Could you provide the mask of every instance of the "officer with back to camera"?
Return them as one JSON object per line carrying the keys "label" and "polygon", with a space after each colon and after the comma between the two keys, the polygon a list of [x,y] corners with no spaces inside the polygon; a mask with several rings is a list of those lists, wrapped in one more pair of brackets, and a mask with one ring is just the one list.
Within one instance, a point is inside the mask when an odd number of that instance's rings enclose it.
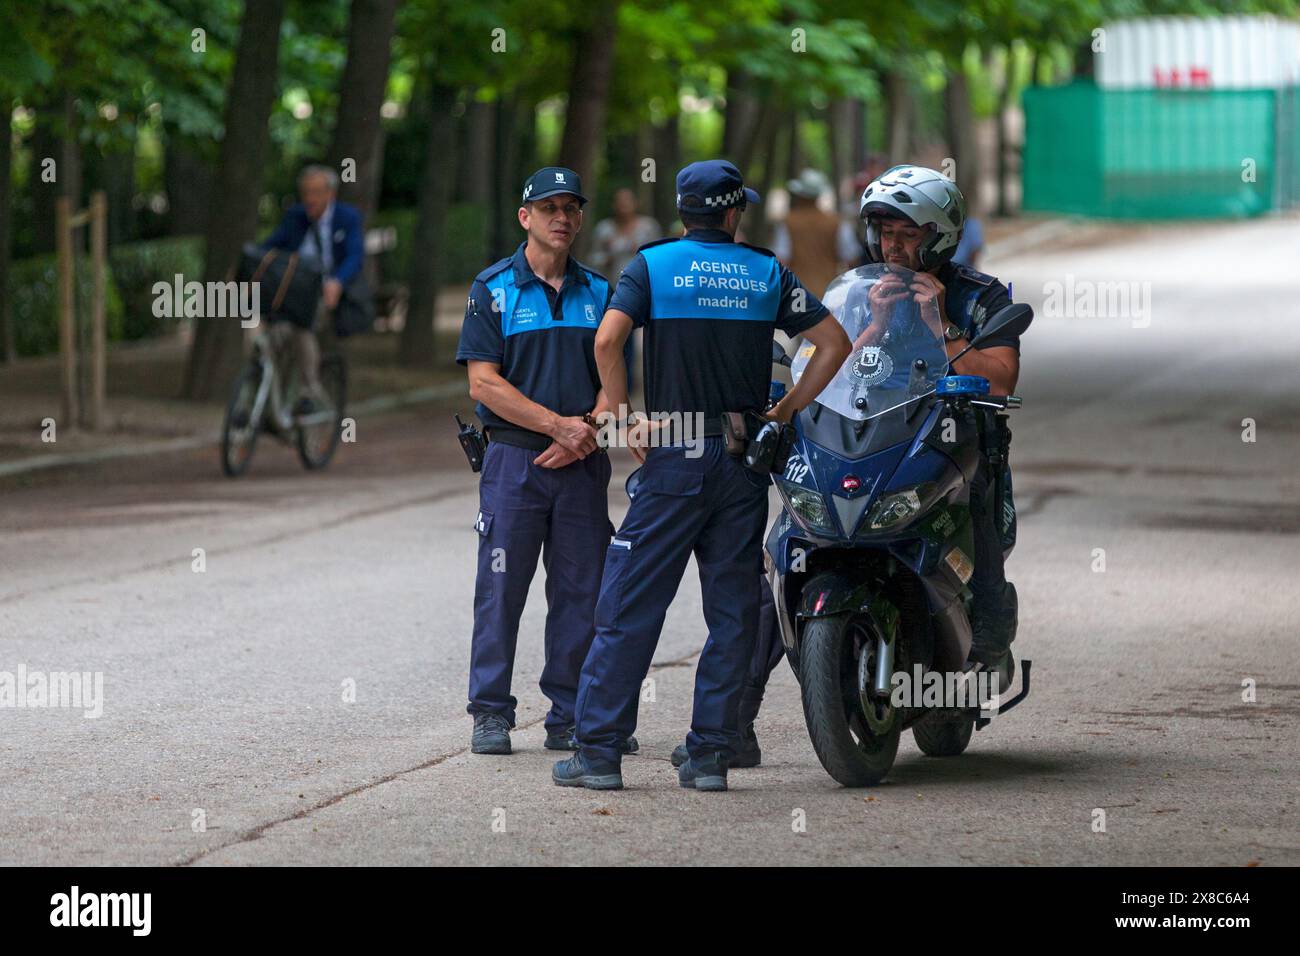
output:
{"label": "officer with back to camera", "polygon": [[[663,427],[631,430],[628,445],[643,465],[628,514],[608,548],[596,614],[596,636],[582,669],[577,698],[577,755],[554,766],[556,785],[621,790],[621,753],[636,724],[638,702],[670,603],[693,552],[699,568],[708,635],[697,666],[692,727],[686,743],[690,758],[678,771],[682,787],[725,791],[729,758],[740,748],[739,704],[758,629],[759,587],[770,475],[756,472],[728,454],[721,427],[724,413],[761,413],[768,397],[774,329],[806,338],[818,347],[802,378],[768,416],[785,424],[824,388],[849,354],[850,343],[838,322],[770,252],[734,240],[746,204],[759,201],[732,163],[715,160],[688,165],[677,176],[678,209],[687,234],[643,246],[623,273],[596,337],[596,355],[606,399],[613,410],[628,404],[622,346],[634,327],[644,327],[646,402],[651,418],[667,422]],[[677,421],[701,422],[704,438],[684,439]]]}

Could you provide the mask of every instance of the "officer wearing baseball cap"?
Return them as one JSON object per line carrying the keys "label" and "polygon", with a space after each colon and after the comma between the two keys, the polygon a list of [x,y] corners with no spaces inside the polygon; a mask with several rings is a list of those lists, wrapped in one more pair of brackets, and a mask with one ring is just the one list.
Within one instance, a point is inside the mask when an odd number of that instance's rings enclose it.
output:
{"label": "officer wearing baseball cap", "polygon": [[539,685],[552,704],[545,720],[547,749],[572,750],[577,677],[593,636],[593,617],[604,553],[612,530],[606,502],[611,462],[597,443],[591,415],[607,408],[594,356],[594,338],[611,293],[607,280],[568,254],[582,224],[583,193],[579,176],[568,168],[547,166],[527,178],[517,218],[528,236],[515,253],[481,272],[472,284],[456,360],[468,368],[470,391],[489,440],[481,468],[480,505],[474,526],[479,536],[468,710],[476,719],[470,748],[477,754],[510,754],[516,703],[510,687],[519,622],[540,553],[546,572],[545,664]]}
{"label": "officer wearing baseball cap", "polygon": [[[677,176],[678,209],[686,235],[644,245],[624,270],[597,334],[595,350],[606,401],[615,409],[628,403],[622,348],[633,327],[644,327],[644,375],[648,411],[665,427],[629,431],[628,445],[641,464],[638,489],[625,519],[608,548],[596,614],[596,636],[582,669],[576,710],[579,753],[553,768],[556,785],[621,789],[621,753],[635,727],[638,701],[668,608],[692,553],[699,567],[708,637],[698,663],[688,761],[678,771],[682,787],[725,791],[728,761],[741,744],[738,707],[757,631],[762,538],[766,523],[769,475],[755,472],[727,453],[722,424],[724,413],[761,413],[769,393],[773,330],[804,336],[818,348],[802,378],[770,414],[784,423],[823,390],[850,352],[850,343],[838,322],[769,251],[734,241],[745,206],[760,199],[730,162],[714,160],[688,165]],[[678,422],[702,423],[702,437],[685,440]]]}

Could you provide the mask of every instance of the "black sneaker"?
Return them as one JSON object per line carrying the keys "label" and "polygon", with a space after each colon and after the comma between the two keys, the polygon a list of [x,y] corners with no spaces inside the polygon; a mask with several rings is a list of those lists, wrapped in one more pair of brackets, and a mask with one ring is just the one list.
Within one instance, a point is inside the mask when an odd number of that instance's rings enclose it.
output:
{"label": "black sneaker", "polygon": [[471,752],[477,754],[508,755],[512,753],[510,741],[510,724],[502,715],[492,713],[476,714],[471,742]]}
{"label": "black sneaker", "polygon": [[678,770],[680,787],[691,788],[703,791],[726,791],[728,763],[724,757],[715,752],[700,758],[689,758]]}
{"label": "black sneaker", "polygon": [[600,761],[589,761],[580,751],[569,758],[554,765],[552,773],[553,782],[558,786],[573,787],[581,787],[598,790],[623,790],[620,764]]}
{"label": "black sneaker", "polygon": [[[544,745],[546,749],[557,751],[577,751],[579,747],[576,738],[576,727],[570,727],[567,731],[555,732],[548,731]],[[633,754],[639,750],[639,744],[635,736],[630,736],[620,747],[622,754]]]}
{"label": "black sneaker", "polygon": [[[752,725],[742,730],[742,750],[728,761],[728,769],[746,769],[756,767],[761,764],[761,750]],[[677,746],[671,753],[670,760],[673,767],[681,767],[689,758],[689,753],[684,743]]]}

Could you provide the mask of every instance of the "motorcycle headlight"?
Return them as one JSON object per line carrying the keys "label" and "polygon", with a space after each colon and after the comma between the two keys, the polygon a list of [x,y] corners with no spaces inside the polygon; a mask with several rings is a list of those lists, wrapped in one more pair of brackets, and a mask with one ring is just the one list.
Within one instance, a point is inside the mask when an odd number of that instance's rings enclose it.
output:
{"label": "motorcycle headlight", "polygon": [[777,478],[777,487],[789,511],[799,524],[808,532],[822,536],[835,536],[838,532],[824,498],[820,493]]}
{"label": "motorcycle headlight", "polygon": [[866,530],[877,531],[891,528],[916,516],[922,510],[922,498],[927,486],[917,487],[886,495],[873,504],[867,515],[865,526]]}

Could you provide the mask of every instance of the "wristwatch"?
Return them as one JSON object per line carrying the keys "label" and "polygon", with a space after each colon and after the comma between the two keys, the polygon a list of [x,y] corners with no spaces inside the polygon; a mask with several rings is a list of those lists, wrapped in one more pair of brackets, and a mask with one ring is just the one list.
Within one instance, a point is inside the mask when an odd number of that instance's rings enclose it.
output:
{"label": "wristwatch", "polygon": [[944,336],[947,341],[954,341],[962,338],[966,335],[963,330],[951,322],[947,324],[944,332]]}

